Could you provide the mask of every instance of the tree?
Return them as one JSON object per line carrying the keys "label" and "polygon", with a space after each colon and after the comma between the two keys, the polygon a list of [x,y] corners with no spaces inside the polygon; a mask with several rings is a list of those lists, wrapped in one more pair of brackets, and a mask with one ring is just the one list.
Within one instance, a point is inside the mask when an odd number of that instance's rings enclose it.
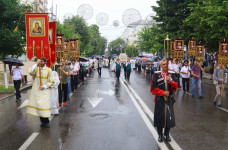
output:
{"label": "tree", "polygon": [[170,36],[172,39],[179,38],[185,38],[185,41],[188,41],[189,38],[191,33],[195,31],[194,30],[192,27],[184,25],[184,20],[190,15],[192,10],[188,7],[189,5],[190,4],[195,3],[199,0],[159,0],[161,1],[157,1],[158,6],[152,6],[153,10],[156,12],[156,16],[152,18],[156,21],[159,22],[158,26],[162,29],[159,31],[163,33],[161,34],[165,34],[168,32]]}
{"label": "tree", "polygon": [[[0,25],[1,23],[0,32],[0,53],[3,60],[7,55],[11,55],[15,57],[16,57],[20,56],[26,52],[23,50],[26,45],[26,38],[25,19],[25,15],[20,13],[27,12],[31,12],[33,7],[27,4],[23,4],[19,3],[19,0],[1,0],[0,7]],[[20,19],[20,21],[17,32],[13,32],[19,21]]]}
{"label": "tree", "polygon": [[125,45],[125,43],[123,39],[119,38],[115,40],[114,40],[109,43],[108,48],[110,55],[115,54],[119,55],[121,51],[122,47],[122,45]]}
{"label": "tree", "polygon": [[193,37],[198,41],[200,41],[204,43],[206,48],[209,48],[209,51],[213,52],[218,51],[219,46],[218,42],[224,38],[228,38],[228,1],[226,0],[198,0],[200,1],[196,4],[192,4],[188,6],[192,12],[185,20],[186,27],[187,26],[194,28],[194,32],[193,32],[189,35]]}
{"label": "tree", "polygon": [[137,42],[139,49],[143,50],[147,52],[150,52],[155,53],[164,49],[163,47],[164,33],[162,33],[160,28],[155,24],[150,28],[149,27],[145,27],[138,33],[139,39]]}
{"label": "tree", "polygon": [[128,57],[134,57],[138,56],[137,48],[136,47],[132,45],[128,45],[125,50],[125,52],[126,52]]}

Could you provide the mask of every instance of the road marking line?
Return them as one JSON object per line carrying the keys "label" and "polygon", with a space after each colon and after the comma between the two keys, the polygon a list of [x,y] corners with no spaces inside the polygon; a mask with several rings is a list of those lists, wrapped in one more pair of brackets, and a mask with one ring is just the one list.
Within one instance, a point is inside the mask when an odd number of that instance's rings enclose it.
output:
{"label": "road marking line", "polygon": [[34,140],[38,135],[39,133],[36,132],[32,134],[25,142],[18,150],[26,150],[28,147]]}
{"label": "road marking line", "polygon": [[218,107],[218,106],[216,107],[226,112],[228,112],[228,110],[224,108]]}
{"label": "road marking line", "polygon": [[[131,86],[125,81],[124,84],[125,82],[134,95],[145,111],[148,115],[153,122],[154,120],[154,115],[153,113],[144,102],[141,98]],[[171,135],[170,134],[171,140],[172,138],[171,142],[168,143],[176,150],[181,150],[180,146],[178,145]],[[122,79],[123,79],[122,75],[121,78]]]}
{"label": "road marking line", "polygon": [[161,150],[168,150],[168,148],[164,142],[162,143],[161,143],[157,141],[158,137],[158,135],[156,129],[155,129],[150,121],[146,115],[143,111],[142,108],[141,108],[132,94],[125,84],[121,78],[120,81],[123,85],[127,92],[134,104],[140,115],[144,121],[144,122],[150,131],[159,147],[160,147]]}

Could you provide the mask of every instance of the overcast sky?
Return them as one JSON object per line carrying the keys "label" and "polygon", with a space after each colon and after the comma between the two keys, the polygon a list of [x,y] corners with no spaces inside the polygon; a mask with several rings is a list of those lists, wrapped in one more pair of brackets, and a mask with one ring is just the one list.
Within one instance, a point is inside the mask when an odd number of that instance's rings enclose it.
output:
{"label": "overcast sky", "polygon": [[[86,21],[88,25],[95,24],[96,24],[96,15],[101,12],[103,12],[107,14],[109,18],[109,20],[107,24],[103,26],[99,26],[100,28],[101,35],[107,38],[109,42],[121,36],[125,30],[126,28],[122,21],[122,14],[128,9],[132,8],[136,9],[140,12],[142,19],[145,19],[149,14],[153,13],[152,10],[151,6],[156,5],[156,0],[54,0],[54,14],[56,11],[56,3],[57,5],[57,15],[58,19],[62,22],[63,20],[63,16],[68,13],[72,13],[73,15],[77,15],[77,11],[81,4],[88,4],[92,6],[94,11],[93,16],[92,18]],[[113,27],[113,24],[112,26],[114,20],[118,20],[120,24],[119,25],[118,27]],[[48,0],[48,7],[50,8],[52,4],[52,0]]]}

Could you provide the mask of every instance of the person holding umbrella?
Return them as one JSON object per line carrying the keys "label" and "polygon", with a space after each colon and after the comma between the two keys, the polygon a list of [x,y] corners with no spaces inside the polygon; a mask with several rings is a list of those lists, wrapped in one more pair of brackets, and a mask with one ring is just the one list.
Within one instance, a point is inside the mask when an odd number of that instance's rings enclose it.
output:
{"label": "person holding umbrella", "polygon": [[13,77],[14,87],[16,91],[16,103],[21,97],[20,90],[19,90],[20,88],[22,79],[23,79],[23,83],[25,84],[25,80],[23,72],[24,71],[20,68],[18,63],[15,63],[15,68],[13,68],[13,70],[11,72],[11,76]]}

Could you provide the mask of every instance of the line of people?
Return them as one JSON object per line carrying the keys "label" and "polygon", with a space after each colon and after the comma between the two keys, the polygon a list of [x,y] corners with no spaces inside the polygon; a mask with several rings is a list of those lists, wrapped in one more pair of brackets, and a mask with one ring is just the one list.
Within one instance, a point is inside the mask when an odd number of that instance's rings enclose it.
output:
{"label": "line of people", "polygon": [[[70,92],[70,88],[72,93],[74,93],[77,88],[79,80],[80,72],[82,72],[83,68],[84,67],[80,67],[79,62],[78,62],[74,59],[71,60],[71,63],[68,67],[68,62],[62,60],[59,67],[56,72],[46,66],[46,60],[43,56],[42,58],[37,60],[37,63],[30,68],[29,69],[29,73],[33,78],[33,83],[31,92],[26,113],[36,116],[40,116],[41,125],[39,126],[48,128],[50,127],[49,118],[52,115],[59,114],[58,108],[63,105],[66,106],[67,104],[67,99],[69,99]],[[83,78],[84,80],[84,75]]]}

